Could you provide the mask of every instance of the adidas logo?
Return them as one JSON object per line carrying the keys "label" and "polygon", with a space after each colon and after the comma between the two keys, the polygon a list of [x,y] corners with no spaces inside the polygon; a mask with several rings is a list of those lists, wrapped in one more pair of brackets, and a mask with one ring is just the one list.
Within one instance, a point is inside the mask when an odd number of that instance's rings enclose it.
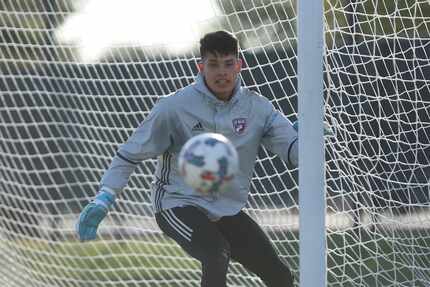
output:
{"label": "adidas logo", "polygon": [[203,127],[201,123],[202,122],[198,122],[198,123],[194,125],[191,131],[203,131]]}

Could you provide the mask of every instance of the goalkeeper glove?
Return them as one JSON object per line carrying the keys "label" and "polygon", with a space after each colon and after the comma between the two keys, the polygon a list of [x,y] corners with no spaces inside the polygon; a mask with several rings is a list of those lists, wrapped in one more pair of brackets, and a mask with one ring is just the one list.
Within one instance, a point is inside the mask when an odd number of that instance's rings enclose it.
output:
{"label": "goalkeeper glove", "polygon": [[[334,136],[334,133],[331,127],[325,122],[324,123],[324,135],[327,136]],[[297,120],[293,123],[293,127],[298,133],[299,124]]]}
{"label": "goalkeeper glove", "polygon": [[292,124],[293,128],[297,131],[295,132],[298,132],[298,121],[297,120]]}
{"label": "goalkeeper glove", "polygon": [[86,206],[82,211],[79,216],[78,222],[76,224],[76,230],[79,240],[83,241],[94,240],[96,237],[97,229],[101,221],[104,219],[108,212],[108,209],[114,204],[115,200],[115,194],[110,192],[105,191],[101,191],[96,195],[95,199]]}

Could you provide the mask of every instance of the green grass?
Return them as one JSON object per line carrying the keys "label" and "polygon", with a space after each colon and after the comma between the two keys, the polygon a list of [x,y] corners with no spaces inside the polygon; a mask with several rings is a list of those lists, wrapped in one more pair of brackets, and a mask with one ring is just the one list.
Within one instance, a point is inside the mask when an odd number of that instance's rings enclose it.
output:
{"label": "green grass", "polygon": [[[199,264],[188,256],[172,241],[163,237],[154,237],[136,240],[110,240],[81,243],[76,241],[60,242],[45,242],[30,240],[21,240],[7,243],[10,248],[18,251],[20,260],[38,281],[55,282],[56,286],[73,281],[76,286],[113,286],[117,287],[146,286],[163,286],[167,287],[185,286],[185,281],[192,281],[195,286],[199,286],[200,270]],[[429,264],[430,238],[423,239],[422,233],[408,231],[383,236],[377,235],[345,233],[341,234],[329,234],[327,241],[329,249],[327,259],[329,271],[327,275],[328,286],[422,286],[416,278],[419,268],[427,269],[423,273],[428,272]],[[298,233],[287,233],[286,243],[276,243],[281,253],[294,254],[295,256],[286,258],[295,266],[299,265],[291,260],[297,260],[298,244],[293,238],[298,238]],[[142,285],[141,281],[148,281],[147,285]],[[414,271],[409,266],[415,266]]]}
{"label": "green grass", "polygon": [[91,282],[92,286],[136,286],[136,282],[145,280],[154,282],[154,284],[144,286],[183,286],[180,281],[192,277],[198,283],[200,266],[197,262],[189,257],[177,246],[168,240],[158,238],[152,242],[147,240],[131,241],[96,241],[89,243],[83,243],[74,241],[59,243],[49,243],[26,240],[14,244],[19,248],[23,262],[19,262],[30,268],[33,275],[39,277],[41,281],[50,281],[63,282],[72,281],[81,282],[82,286],[89,286],[85,282]]}
{"label": "green grass", "polygon": [[420,272],[425,275],[430,267],[429,251],[430,253],[430,237],[423,238],[423,232],[411,231],[396,231],[396,232],[384,235],[372,234],[365,232],[360,233],[331,234],[327,239],[329,250],[327,263],[329,271],[327,278],[330,286],[340,286],[344,287],[351,286],[424,286],[418,281],[417,276]]}

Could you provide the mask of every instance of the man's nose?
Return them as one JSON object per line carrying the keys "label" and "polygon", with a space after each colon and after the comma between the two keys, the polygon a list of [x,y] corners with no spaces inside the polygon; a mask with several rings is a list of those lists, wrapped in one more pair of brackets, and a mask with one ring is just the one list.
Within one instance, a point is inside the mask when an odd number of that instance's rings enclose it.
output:
{"label": "man's nose", "polygon": [[227,68],[225,67],[220,67],[219,71],[218,72],[219,74],[224,76],[227,75]]}

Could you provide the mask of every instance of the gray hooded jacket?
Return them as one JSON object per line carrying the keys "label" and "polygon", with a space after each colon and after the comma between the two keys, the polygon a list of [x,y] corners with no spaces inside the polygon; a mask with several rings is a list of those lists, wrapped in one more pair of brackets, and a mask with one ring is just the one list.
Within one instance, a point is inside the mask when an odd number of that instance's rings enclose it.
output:
{"label": "gray hooded jacket", "polygon": [[[195,82],[171,95],[160,98],[149,114],[125,143],[121,145],[110,166],[106,171],[101,181],[101,190],[120,192],[127,184],[129,177],[134,170],[137,164],[146,159],[158,157],[157,167],[152,185],[152,202],[155,212],[179,206],[191,205],[199,208],[208,215],[210,219],[215,220],[223,216],[233,215],[239,212],[246,204],[254,166],[258,151],[261,144],[293,166],[297,165],[298,157],[298,150],[297,133],[288,119],[281,113],[275,109],[268,99],[242,86],[238,78],[233,96],[227,103],[219,100],[208,90],[200,73]],[[217,194],[205,195],[194,190],[185,184],[177,169],[177,158],[181,148],[189,138],[204,132],[211,132],[220,133],[229,138],[236,148],[239,156],[239,173],[235,178],[227,191]]]}

